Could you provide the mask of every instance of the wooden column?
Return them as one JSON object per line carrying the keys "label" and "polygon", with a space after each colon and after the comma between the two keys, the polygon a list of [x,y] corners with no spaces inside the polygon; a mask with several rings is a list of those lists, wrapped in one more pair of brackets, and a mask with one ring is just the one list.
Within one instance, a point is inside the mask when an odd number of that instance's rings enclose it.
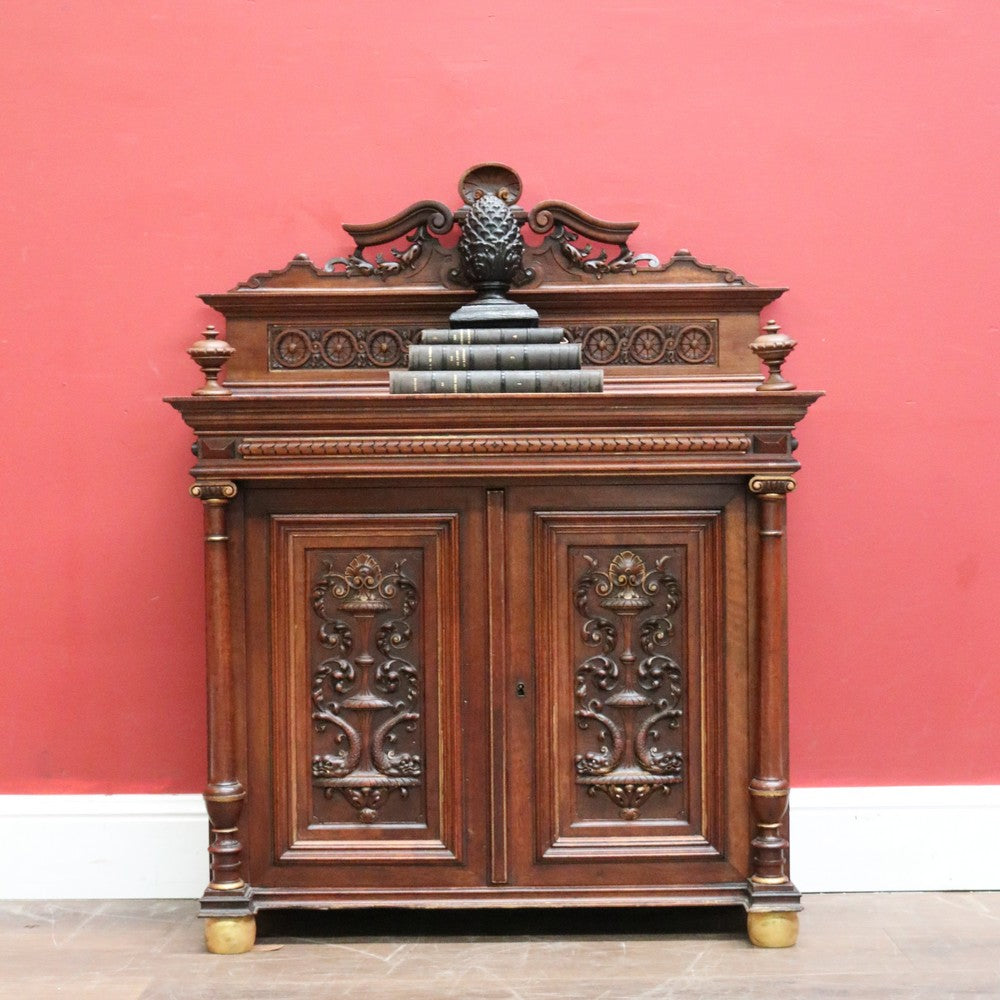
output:
{"label": "wooden column", "polygon": [[[234,682],[230,609],[228,543],[226,506],[236,495],[238,487],[231,481],[196,482],[189,492],[203,503],[205,540],[206,646],[209,748],[208,781],[204,794],[210,825],[210,880],[206,894],[237,894],[242,900],[245,884],[242,874],[242,846],[239,836],[239,824],[246,793],[237,776],[237,715],[234,711]],[[244,914],[236,917],[209,918],[206,924],[206,939],[209,950],[218,953],[236,953],[249,950],[253,943],[254,917]]]}
{"label": "wooden column", "polygon": [[756,724],[753,736],[753,774],[749,790],[754,829],[750,877],[752,900],[767,898],[769,886],[775,895],[767,911],[750,912],[750,935],[755,944],[774,947],[794,944],[797,928],[797,915],[781,901],[781,887],[790,886],[788,870],[788,842],[783,832],[788,806],[788,712],[787,693],[788,675],[785,531],[786,525],[786,495],[796,487],[791,476],[754,476],[749,483],[749,490],[758,497],[759,529],[757,597],[757,656],[758,670],[755,711]]}

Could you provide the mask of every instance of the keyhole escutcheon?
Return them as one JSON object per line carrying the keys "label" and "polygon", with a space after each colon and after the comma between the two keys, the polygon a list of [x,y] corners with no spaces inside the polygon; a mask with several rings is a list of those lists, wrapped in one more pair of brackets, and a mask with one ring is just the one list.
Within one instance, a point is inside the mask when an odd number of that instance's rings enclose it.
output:
{"label": "keyhole escutcheon", "polygon": [[526,697],[526,686],[524,682],[518,681],[515,685],[515,692],[517,697]]}

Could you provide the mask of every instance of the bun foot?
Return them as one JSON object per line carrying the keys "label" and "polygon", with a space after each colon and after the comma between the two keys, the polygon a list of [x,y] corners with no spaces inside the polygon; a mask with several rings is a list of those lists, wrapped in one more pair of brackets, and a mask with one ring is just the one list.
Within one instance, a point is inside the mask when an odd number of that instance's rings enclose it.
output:
{"label": "bun foot", "polygon": [[793,911],[749,911],[747,915],[748,936],[753,945],[764,948],[783,948],[795,946],[798,935],[798,913]]}
{"label": "bun foot", "polygon": [[207,951],[213,954],[232,955],[249,952],[254,946],[256,934],[256,921],[253,915],[225,918],[205,918],[205,939]]}

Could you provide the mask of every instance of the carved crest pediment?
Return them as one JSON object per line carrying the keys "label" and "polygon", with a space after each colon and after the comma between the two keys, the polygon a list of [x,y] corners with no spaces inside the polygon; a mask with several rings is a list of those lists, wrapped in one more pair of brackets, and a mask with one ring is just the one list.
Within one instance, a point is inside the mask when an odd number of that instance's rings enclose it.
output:
{"label": "carved crest pediment", "polygon": [[500,196],[525,236],[521,265],[512,278],[513,288],[533,288],[548,283],[643,283],[756,287],[732,270],[700,262],[684,248],[662,263],[653,253],[638,252],[629,244],[638,222],[608,222],[563,201],[545,200],[527,211],[515,202],[521,193],[521,182],[516,172],[502,164],[480,164],[464,172],[458,187],[465,205],[455,210],[436,200],[421,200],[380,222],[342,226],[355,243],[349,255],[332,257],[324,264],[317,264],[301,253],[282,268],[258,273],[239,284],[233,291],[269,289],[316,289],[346,287],[377,287],[395,285],[425,288],[464,289],[472,284],[454,240],[447,239],[468,217],[471,205],[486,195]]}

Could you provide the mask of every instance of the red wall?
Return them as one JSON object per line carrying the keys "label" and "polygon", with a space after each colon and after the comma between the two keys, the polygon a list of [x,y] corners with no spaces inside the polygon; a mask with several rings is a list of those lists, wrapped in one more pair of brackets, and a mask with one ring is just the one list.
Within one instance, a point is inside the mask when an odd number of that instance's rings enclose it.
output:
{"label": "red wall", "polygon": [[602,217],[642,220],[635,247],[667,255],[678,247],[791,290],[771,312],[801,343],[786,369],[801,385],[830,391],[801,428],[802,486],[792,499],[791,594],[793,780],[800,785],[1000,783],[1000,672],[997,668],[998,465],[996,457],[998,38],[1000,7],[994,0],[853,0],[506,4],[74,0],[58,4],[6,3],[1,55],[4,255],[0,296],[3,377],[0,792],[196,791],[203,780],[204,740],[200,510],[186,495],[189,433],[159,398],[196,387],[198,377],[184,350],[214,314],[195,299],[305,251],[319,261],[350,248],[339,223],[377,220],[422,197],[455,202],[454,181],[471,162],[500,158],[525,178],[524,204],[560,197]]}

